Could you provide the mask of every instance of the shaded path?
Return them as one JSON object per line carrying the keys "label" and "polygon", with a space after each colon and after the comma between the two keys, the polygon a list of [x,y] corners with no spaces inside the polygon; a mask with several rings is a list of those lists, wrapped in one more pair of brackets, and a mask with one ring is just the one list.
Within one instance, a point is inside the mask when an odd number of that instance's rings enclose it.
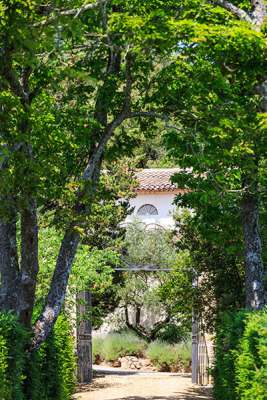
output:
{"label": "shaded path", "polygon": [[105,371],[98,371],[93,384],[87,387],[83,387],[81,392],[75,395],[73,399],[88,400],[211,400],[210,392],[210,388],[201,388],[191,384],[191,375],[185,375],[170,373],[165,373],[125,371],[120,371],[112,369]]}

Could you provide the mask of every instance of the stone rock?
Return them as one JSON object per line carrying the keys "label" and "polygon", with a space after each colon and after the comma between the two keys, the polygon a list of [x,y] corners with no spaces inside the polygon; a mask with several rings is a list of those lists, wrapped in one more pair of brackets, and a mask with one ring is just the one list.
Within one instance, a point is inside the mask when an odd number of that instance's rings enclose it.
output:
{"label": "stone rock", "polygon": [[150,360],[148,359],[140,359],[140,362],[143,367],[151,367],[153,366]]}
{"label": "stone rock", "polygon": [[112,367],[119,368],[121,367],[121,361],[120,360],[116,360],[112,362]]}
{"label": "stone rock", "polygon": [[95,361],[93,362],[97,365],[100,365],[101,364],[103,360],[102,360],[100,355],[97,354],[95,357]]}

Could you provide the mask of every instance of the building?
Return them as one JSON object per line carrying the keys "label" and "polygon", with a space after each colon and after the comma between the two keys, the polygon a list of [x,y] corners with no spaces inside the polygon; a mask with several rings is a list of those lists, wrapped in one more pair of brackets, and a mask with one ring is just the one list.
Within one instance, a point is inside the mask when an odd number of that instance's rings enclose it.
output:
{"label": "building", "polygon": [[159,225],[166,228],[174,228],[174,221],[173,214],[175,209],[174,200],[177,194],[183,192],[182,190],[177,188],[171,181],[171,177],[180,171],[178,168],[152,168],[150,169],[143,169],[137,172],[136,174],[139,184],[136,190],[136,197],[130,200],[130,205],[134,208],[133,213],[126,218],[126,223],[130,223],[137,218],[148,225]]}

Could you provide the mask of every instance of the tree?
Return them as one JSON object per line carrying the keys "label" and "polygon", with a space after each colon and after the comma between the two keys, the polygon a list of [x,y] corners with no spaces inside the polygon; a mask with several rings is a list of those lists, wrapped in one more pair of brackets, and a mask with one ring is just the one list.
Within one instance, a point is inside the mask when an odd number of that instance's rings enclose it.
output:
{"label": "tree", "polygon": [[174,232],[159,227],[152,229],[146,226],[140,221],[136,221],[128,225],[124,245],[123,266],[127,268],[123,283],[118,290],[118,297],[124,313],[124,325],[146,340],[151,341],[160,338],[170,341],[180,341],[188,335],[191,318],[192,292],[191,288],[192,284],[190,263],[187,251],[177,253],[176,249]]}
{"label": "tree", "polygon": [[192,276],[196,279],[196,283],[192,293],[192,299],[195,310],[199,315],[206,332],[214,332],[218,316],[227,311],[234,311],[245,307],[245,281],[243,252],[242,241],[242,228],[239,220],[238,207],[231,203],[226,205],[218,211],[217,206],[210,203],[208,207],[204,204],[198,203],[194,215],[185,215],[177,221],[181,235],[181,239],[177,244],[179,250],[188,251],[190,255],[190,265],[192,269]]}
{"label": "tree", "polygon": [[[266,157],[266,81],[266,41],[264,34],[265,3],[261,1],[252,2],[252,13],[249,2],[219,2],[195,2],[187,11],[187,15],[196,16],[194,23],[185,22],[186,39],[181,39],[173,61],[162,71],[155,97],[159,99],[157,111],[164,110],[173,120],[174,129],[169,131],[166,139],[169,152],[185,171],[174,178],[178,185],[188,190],[181,200],[183,205],[198,209],[200,204],[205,216],[215,208],[220,215],[225,206],[230,210],[232,203],[233,221],[239,216],[238,222],[243,228],[244,255],[246,275],[246,307],[254,309],[262,308],[266,301],[264,282],[265,273],[263,264],[262,245],[260,230],[260,201],[263,197],[265,174],[264,168]],[[194,5],[199,7],[194,12]]]}
{"label": "tree", "polygon": [[[169,20],[169,10],[175,6],[171,0],[163,4],[158,0],[145,5],[137,1],[98,1],[84,4],[81,0],[68,1],[69,10],[65,8],[66,2],[58,0],[55,8],[50,1],[29,0],[10,2],[1,2],[1,43],[2,61],[0,70],[1,82],[1,162],[0,267],[2,284],[1,289],[0,310],[13,310],[24,325],[30,328],[36,295],[36,285],[39,269],[38,242],[38,216],[48,212],[52,215],[53,224],[64,231],[45,305],[34,326],[33,349],[37,349],[50,332],[63,304],[69,277],[75,255],[84,231],[88,230],[94,200],[99,194],[99,179],[104,160],[107,170],[115,159],[130,151],[133,143],[123,128],[124,121],[141,116],[140,111],[145,108],[151,78],[160,58],[166,56],[172,25]],[[16,229],[20,222],[20,240]]]}

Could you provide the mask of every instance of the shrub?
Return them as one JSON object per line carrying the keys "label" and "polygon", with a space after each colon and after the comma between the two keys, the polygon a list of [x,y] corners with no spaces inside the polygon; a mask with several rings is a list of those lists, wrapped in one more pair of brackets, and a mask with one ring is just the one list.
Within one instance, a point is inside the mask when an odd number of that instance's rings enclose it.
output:
{"label": "shrub", "polygon": [[92,349],[93,363],[96,364],[102,361],[104,361],[103,348],[105,338],[101,336],[98,336],[93,338]]}
{"label": "shrub", "polygon": [[93,338],[93,361],[96,362],[99,360],[104,361],[114,361],[124,356],[137,356],[141,357],[144,353],[147,346],[146,342],[135,335],[131,333],[125,332],[120,333],[111,333],[105,336],[97,337]]}
{"label": "shrub", "polygon": [[60,315],[52,333],[39,350],[31,355],[27,350],[30,342],[30,335],[18,322],[14,315],[7,313],[0,313],[0,320],[0,400],[66,400],[70,399],[74,389],[76,364],[75,362],[73,341],[69,324],[65,316]]}
{"label": "shrub", "polygon": [[173,345],[168,344],[158,341],[156,341],[150,344],[146,352],[147,356],[156,367],[161,371],[168,371],[177,372],[183,370],[187,370],[190,368],[191,360],[191,348],[189,344],[184,344],[184,343]]}
{"label": "shrub", "polygon": [[9,396],[8,394],[9,390],[8,379],[7,380],[8,372],[7,374],[8,366],[8,355],[7,342],[3,336],[0,336],[0,382],[1,394],[5,400]]}
{"label": "shrub", "polygon": [[219,318],[217,322],[216,334],[215,359],[215,367],[213,372],[214,378],[214,394],[216,400],[236,400],[237,396],[236,389],[237,385],[235,371],[235,364],[237,355],[236,351],[239,346],[240,340],[244,331],[246,315],[248,315],[244,310],[237,313],[223,313]]}
{"label": "shrub", "polygon": [[245,400],[267,400],[267,310],[262,312],[252,313],[247,320],[244,333],[241,339],[239,348],[236,359],[236,377],[238,398]]}
{"label": "shrub", "polygon": [[102,354],[103,358],[107,361],[112,361],[116,360],[121,357],[126,356],[142,356],[144,353],[147,345],[145,341],[142,340],[136,336],[130,333],[113,333],[115,334],[110,334],[106,336],[103,342],[103,349]]}
{"label": "shrub", "polygon": [[179,343],[184,341],[188,341],[191,337],[191,333],[188,329],[188,327],[185,323],[180,325],[172,323],[169,323],[164,325],[164,327],[159,330],[156,335],[156,339],[163,342],[167,342],[171,344]]}
{"label": "shrub", "polygon": [[59,316],[52,332],[46,341],[37,352],[33,354],[30,364],[28,377],[25,385],[28,398],[32,400],[66,400],[71,399],[75,384],[76,361],[74,354],[74,345],[70,325],[67,319],[63,314]]}
{"label": "shrub", "polygon": [[26,346],[28,342],[29,336],[25,329],[18,323],[16,317],[9,313],[0,313],[0,378],[1,400],[24,400],[23,388],[23,384],[25,377],[24,373],[25,369],[27,353],[25,353]]}
{"label": "shrub", "polygon": [[100,361],[113,361],[117,360],[121,357],[128,356],[135,356],[140,357],[147,356],[151,361],[159,370],[169,371],[173,371],[189,370],[191,363],[191,344],[188,343],[184,343],[173,345],[158,341],[149,344],[132,333],[126,332],[121,333],[112,333],[105,336],[100,336],[93,338],[93,362],[96,363]]}
{"label": "shrub", "polygon": [[216,361],[214,373],[215,382],[214,389],[215,400],[267,400],[267,310],[259,312],[247,312],[243,311],[236,313],[228,313],[223,315],[217,327],[216,352]]}

